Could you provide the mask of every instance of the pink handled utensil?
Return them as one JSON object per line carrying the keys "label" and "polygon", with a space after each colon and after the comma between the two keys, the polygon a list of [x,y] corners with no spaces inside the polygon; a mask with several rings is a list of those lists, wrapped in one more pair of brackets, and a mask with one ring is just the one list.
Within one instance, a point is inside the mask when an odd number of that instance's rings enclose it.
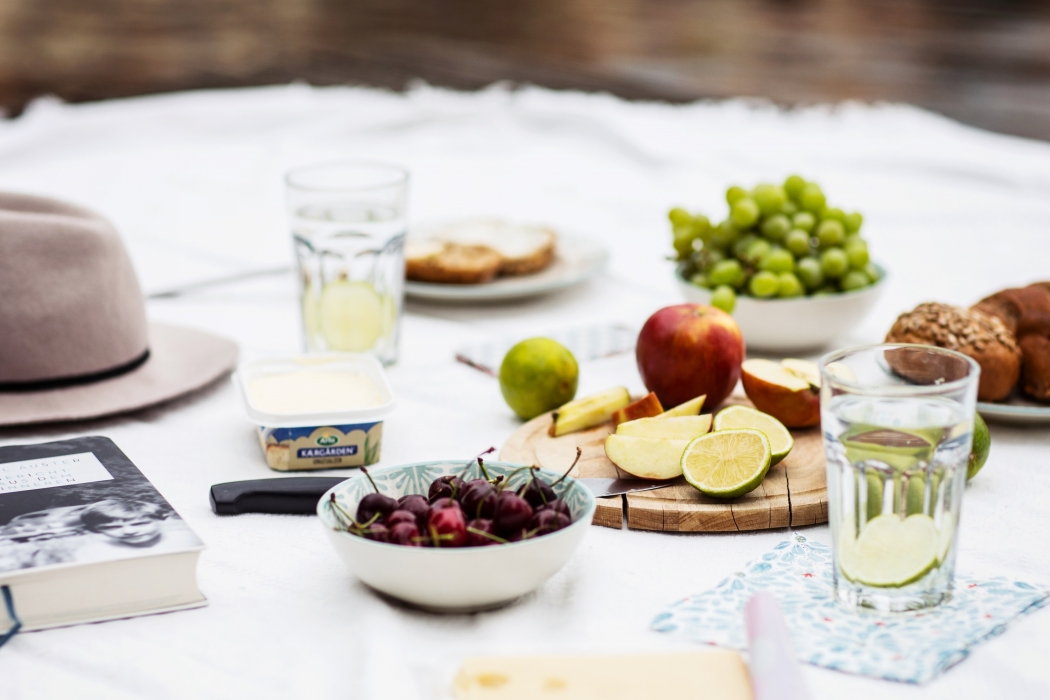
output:
{"label": "pink handled utensil", "polygon": [[811,696],[804,682],[795,654],[786,622],[776,597],[767,591],[759,591],[746,604],[744,613],[750,652],[750,671],[754,700],[811,700]]}

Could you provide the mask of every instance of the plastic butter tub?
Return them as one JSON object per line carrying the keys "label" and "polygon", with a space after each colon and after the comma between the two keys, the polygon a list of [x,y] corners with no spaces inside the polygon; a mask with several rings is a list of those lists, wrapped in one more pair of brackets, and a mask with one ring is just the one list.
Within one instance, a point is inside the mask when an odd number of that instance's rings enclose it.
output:
{"label": "plastic butter tub", "polygon": [[393,410],[395,402],[381,364],[371,355],[331,353],[241,362],[233,377],[239,387],[249,419],[258,426],[258,436],[268,465],[278,472],[353,467],[375,464],[380,458],[383,424],[383,418]]}

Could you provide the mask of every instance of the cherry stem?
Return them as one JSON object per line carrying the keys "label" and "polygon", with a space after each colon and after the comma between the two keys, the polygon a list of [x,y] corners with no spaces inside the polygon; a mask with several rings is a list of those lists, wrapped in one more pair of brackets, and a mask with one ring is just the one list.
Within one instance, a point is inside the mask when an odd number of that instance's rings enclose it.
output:
{"label": "cherry stem", "polygon": [[577,447],[575,460],[573,462],[566,472],[557,480],[551,484],[552,488],[564,480],[569,474],[576,466],[580,460],[582,456],[582,452],[581,448]]}
{"label": "cherry stem", "polygon": [[380,493],[378,487],[365,466],[361,466],[360,469],[365,475],[373,487],[376,493]]}
{"label": "cherry stem", "polygon": [[482,472],[487,480],[488,475],[481,460],[483,456],[495,451],[495,447],[491,447],[481,453],[468,463],[461,474],[461,476],[467,472],[475,462],[478,462]]}
{"label": "cherry stem", "polygon": [[507,544],[508,540],[488,532],[468,526],[467,531],[476,535],[478,535],[494,541],[501,544]]}

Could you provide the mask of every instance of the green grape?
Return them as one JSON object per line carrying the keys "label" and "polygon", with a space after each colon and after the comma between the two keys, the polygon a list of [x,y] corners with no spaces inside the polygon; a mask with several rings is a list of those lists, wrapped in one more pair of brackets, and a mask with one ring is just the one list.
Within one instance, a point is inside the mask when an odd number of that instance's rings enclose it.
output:
{"label": "green grape", "polygon": [[806,257],[798,261],[796,268],[796,273],[808,290],[812,291],[821,288],[825,282],[820,261],[814,257]]}
{"label": "green grape", "polygon": [[775,241],[782,241],[791,229],[791,222],[788,217],[782,214],[776,214],[764,220],[761,226],[762,233],[768,238]]}
{"label": "green grape", "polygon": [[843,291],[850,291],[862,288],[869,285],[870,281],[864,272],[857,270],[853,270],[845,274],[841,281],[841,286]]}
{"label": "green grape", "polygon": [[806,185],[806,181],[801,176],[794,174],[786,178],[783,187],[787,195],[796,201],[799,200]]}
{"label": "green grape", "polygon": [[739,259],[744,260],[746,259],[746,253],[749,247],[755,242],[759,240],[759,236],[753,233],[747,233],[742,236],[733,244],[732,251],[734,256]]}
{"label": "green grape", "polygon": [[745,253],[743,261],[754,264],[758,262],[764,255],[770,251],[772,247],[770,242],[760,238],[750,245]]}
{"label": "green grape", "polygon": [[694,227],[690,226],[674,227],[674,234],[673,245],[678,255],[678,259],[685,259],[693,250],[693,243],[696,238]]}
{"label": "green grape", "polygon": [[834,285],[830,284],[814,292],[811,296],[816,297],[820,297],[837,295],[839,291]]}
{"label": "green grape", "polygon": [[705,274],[701,273],[697,273],[690,276],[690,281],[693,285],[704,288],[708,288],[711,286],[709,279]]}
{"label": "green grape", "polygon": [[842,248],[836,247],[831,247],[822,252],[820,258],[822,271],[827,278],[837,279],[843,276],[849,268],[849,262],[847,254]]}
{"label": "green grape", "polygon": [[784,272],[777,275],[778,283],[778,296],[785,298],[803,296],[805,291],[802,284],[797,276],[791,272]]}
{"label": "green grape", "polygon": [[793,201],[789,199],[784,205],[781,209],[781,212],[789,217],[794,216],[798,212],[798,208],[797,204]]}
{"label": "green grape", "polygon": [[846,251],[851,267],[858,270],[862,270],[870,261],[867,245],[862,239],[849,241],[843,249]]}
{"label": "green grape", "polygon": [[863,222],[863,215],[858,212],[853,212],[846,215],[844,221],[847,231],[852,232],[857,232],[861,229]]}
{"label": "green grape", "polygon": [[810,249],[810,237],[808,233],[798,229],[790,231],[785,239],[784,243],[787,249],[796,256],[802,256],[807,254]]}
{"label": "green grape", "polygon": [[747,192],[741,187],[735,185],[728,188],[726,192],[726,200],[730,207],[731,207],[739,200],[747,196]]}
{"label": "green grape", "polygon": [[851,245],[854,245],[856,241],[860,241],[866,245],[866,241],[858,234],[854,233],[847,233],[843,243],[843,247],[847,247]]}
{"label": "green grape", "polygon": [[821,218],[825,220],[834,220],[844,224],[845,220],[845,212],[839,208],[828,208],[826,207],[821,214]]}
{"label": "green grape", "polygon": [[706,215],[698,214],[692,218],[692,223],[697,236],[706,242],[709,240],[711,227],[710,221]]}
{"label": "green grape", "polygon": [[776,295],[779,289],[779,281],[775,273],[767,271],[760,271],[751,278],[749,285],[749,290],[752,295],[759,298],[768,298]]}
{"label": "green grape", "polygon": [[768,216],[779,212],[787,200],[787,196],[782,188],[776,185],[768,184],[760,184],[753,189],[752,193],[752,197],[758,205],[760,210],[763,215]]}
{"label": "green grape", "polygon": [[699,257],[701,261],[700,267],[706,271],[710,270],[719,262],[726,259],[726,253],[722,249],[706,246],[699,253]]}
{"label": "green grape", "polygon": [[713,246],[724,249],[730,247],[738,237],[739,233],[729,220],[725,220],[711,230],[710,238],[710,242]]}
{"label": "green grape", "polygon": [[800,204],[803,209],[814,214],[821,212],[825,206],[826,202],[825,196],[819,186],[814,183],[807,183],[804,188],[800,196]]}
{"label": "green grape", "polygon": [[715,288],[711,296],[711,305],[727,313],[732,313],[735,307],[736,301],[736,295],[733,289],[726,285],[721,285]]}
{"label": "green grape", "polygon": [[801,211],[794,215],[792,221],[794,229],[798,229],[808,233],[812,232],[817,223],[815,217],[812,213],[805,211]]}
{"label": "green grape", "polygon": [[758,205],[755,200],[749,197],[745,197],[738,200],[731,205],[730,218],[734,226],[740,229],[747,229],[753,226],[758,220],[760,216],[760,210]]}
{"label": "green grape", "polygon": [[758,266],[760,270],[765,270],[777,273],[787,273],[792,272],[795,268],[795,262],[794,258],[790,252],[782,248],[774,248],[762,255],[759,261]]}
{"label": "green grape", "polygon": [[881,277],[880,272],[874,264],[870,262],[865,266],[864,271],[872,283],[877,282]]}
{"label": "green grape", "polygon": [[692,216],[684,208],[677,207],[671,209],[668,213],[668,217],[673,226],[677,227],[687,225],[692,223]]}
{"label": "green grape", "polygon": [[840,246],[844,243],[845,235],[844,228],[840,221],[828,219],[823,221],[817,226],[816,233],[817,238],[821,247],[825,248],[833,246]]}
{"label": "green grape", "polygon": [[716,286],[722,285],[726,285],[738,288],[745,282],[745,273],[739,261],[732,259],[726,259],[714,265],[708,276],[709,281]]}

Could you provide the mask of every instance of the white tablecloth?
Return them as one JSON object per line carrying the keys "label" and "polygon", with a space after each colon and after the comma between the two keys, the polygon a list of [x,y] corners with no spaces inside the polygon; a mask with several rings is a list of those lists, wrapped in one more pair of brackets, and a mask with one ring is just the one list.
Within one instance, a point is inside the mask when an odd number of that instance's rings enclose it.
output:
{"label": "white tablecloth", "polygon": [[[411,215],[414,220],[485,214],[543,222],[602,240],[613,253],[608,274],[585,286],[545,298],[496,306],[452,307],[410,302],[404,323],[401,360],[389,373],[400,407],[387,423],[382,465],[473,455],[506,439],[517,425],[493,380],[452,360],[455,347],[510,335],[523,337],[586,323],[621,322],[637,327],[658,307],[679,301],[670,274],[667,209],[677,203],[721,217],[725,186],[777,179],[795,170],[823,184],[832,202],[865,212],[873,256],[892,270],[888,293],[849,341],[878,341],[899,312],[929,298],[966,305],[999,288],[1050,277],[1050,145],[976,131],[911,107],[850,105],[785,112],[761,103],[629,104],[613,98],[533,89],[459,94],[423,88],[407,93],[296,86],[192,93],[74,106],[41,99],[16,121],[0,122],[0,188],[54,195],[89,206],[112,218],[124,235],[147,291],[291,261],[283,214],[282,173],[291,165],[341,156],[402,162],[412,170]],[[469,616],[433,616],[380,600],[346,573],[312,518],[267,516],[215,517],[208,508],[207,487],[216,482],[270,476],[232,385],[225,381],[197,395],[138,415],[77,425],[1,431],[5,444],[101,433],[115,440],[207,543],[198,582],[212,603],[204,609],[21,635],[0,652],[1,698],[436,698],[460,658],[477,653],[658,650],[684,644],[647,629],[654,612],[685,594],[702,591],[788,535],[785,530],[736,534],[677,535],[592,528],[579,555],[538,592],[501,611]],[[965,495],[958,563],[960,571],[1049,583],[1050,431],[993,425],[992,458]],[[927,687],[902,686],[806,667],[816,698],[1033,698],[1050,696],[1050,612],[1024,619]],[[151,318],[205,328],[237,339],[245,357],[296,352],[299,347],[297,308],[290,274],[148,304]],[[582,364],[580,395],[619,383],[642,389],[630,355]],[[827,527],[812,527],[805,534],[827,541]]]}

